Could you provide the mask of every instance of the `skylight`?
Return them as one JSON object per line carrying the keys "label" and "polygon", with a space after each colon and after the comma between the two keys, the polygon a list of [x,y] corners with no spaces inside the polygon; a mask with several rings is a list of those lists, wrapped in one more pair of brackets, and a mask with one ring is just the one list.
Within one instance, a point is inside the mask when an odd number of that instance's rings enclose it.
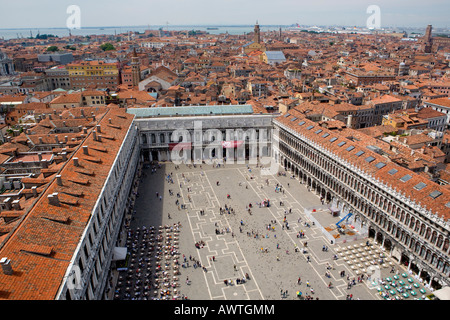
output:
{"label": "skylight", "polygon": [[334,137],[330,139],[330,142],[333,142],[337,140],[339,138]]}
{"label": "skylight", "polygon": [[436,190],[434,191],[431,193],[430,192],[430,197],[433,197],[431,198],[435,199],[441,195],[442,195],[442,192]]}
{"label": "skylight", "polygon": [[353,146],[349,146],[346,150],[350,152],[351,151],[356,147]]}
{"label": "skylight", "polygon": [[318,134],[322,132],[324,130],[320,129],[314,132],[317,134]]}
{"label": "skylight", "polygon": [[373,162],[375,159],[374,157],[370,156],[365,159],[365,161],[369,163]]}
{"label": "skylight", "polygon": [[421,190],[427,186],[425,183],[422,182],[418,183],[415,187],[414,185],[414,189],[419,190]]}
{"label": "skylight", "polygon": [[393,175],[398,172],[398,170],[394,168],[390,170],[387,172],[391,175]]}
{"label": "skylight", "polygon": [[325,138],[329,136],[331,134],[328,133],[326,133],[321,136],[324,138]]}
{"label": "skylight", "polygon": [[283,116],[286,118],[290,116],[290,115],[291,114],[287,113]]}
{"label": "skylight", "polygon": [[343,141],[339,143],[338,146],[342,146],[346,144],[346,143],[347,142]]}
{"label": "skylight", "polygon": [[302,125],[305,124],[305,121],[302,121],[297,124],[300,126]]}
{"label": "skylight", "polygon": [[362,151],[359,151],[355,154],[358,156],[360,156],[364,154],[366,152]]}
{"label": "skylight", "polygon": [[298,120],[296,119],[298,118],[294,117],[289,121],[293,121]]}
{"label": "skylight", "polygon": [[412,176],[408,174],[399,179],[403,182],[406,182],[412,178]]}
{"label": "skylight", "polygon": [[305,129],[310,130],[315,126],[311,125],[309,126]]}
{"label": "skylight", "polygon": [[384,168],[382,167],[386,166],[386,164],[382,162],[380,162],[375,165],[378,169]]}

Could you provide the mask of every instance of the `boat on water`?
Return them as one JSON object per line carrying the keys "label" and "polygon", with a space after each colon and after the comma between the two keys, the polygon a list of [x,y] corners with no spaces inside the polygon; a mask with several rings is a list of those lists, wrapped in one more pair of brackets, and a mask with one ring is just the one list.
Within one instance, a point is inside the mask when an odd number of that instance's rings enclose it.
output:
{"label": "boat on water", "polygon": [[207,27],[207,30],[217,30],[220,28],[214,27]]}

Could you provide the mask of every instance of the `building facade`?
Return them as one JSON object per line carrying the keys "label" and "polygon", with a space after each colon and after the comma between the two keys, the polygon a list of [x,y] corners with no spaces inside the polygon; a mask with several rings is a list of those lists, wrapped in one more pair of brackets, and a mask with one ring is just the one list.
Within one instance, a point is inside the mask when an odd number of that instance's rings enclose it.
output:
{"label": "building facade", "polygon": [[196,161],[219,159],[226,161],[242,160],[264,156],[271,156],[271,144],[272,114],[254,114],[252,107],[248,105],[241,105],[231,106],[222,106],[169,107],[155,108],[129,108],[128,112],[136,115],[135,123],[139,127],[141,150],[144,161],[175,161],[174,155],[192,163]]}
{"label": "building facade", "polygon": [[82,61],[84,62],[66,64],[66,68],[69,74],[70,82],[72,89],[81,89],[89,87],[95,87],[101,89],[115,89],[120,83],[119,71],[117,63],[106,63],[102,61]]}
{"label": "building facade", "polygon": [[410,171],[395,164],[364,146],[363,142],[354,143],[345,138],[339,138],[331,132],[291,111],[292,115],[284,116],[274,119],[273,154],[275,160],[302,182],[334,206],[339,208],[342,216],[352,212],[355,216],[355,220],[368,230],[368,235],[389,252],[390,256],[422,278],[427,283],[436,288],[450,284],[450,260],[449,256],[450,212],[449,191],[430,181],[424,183],[422,179]]}

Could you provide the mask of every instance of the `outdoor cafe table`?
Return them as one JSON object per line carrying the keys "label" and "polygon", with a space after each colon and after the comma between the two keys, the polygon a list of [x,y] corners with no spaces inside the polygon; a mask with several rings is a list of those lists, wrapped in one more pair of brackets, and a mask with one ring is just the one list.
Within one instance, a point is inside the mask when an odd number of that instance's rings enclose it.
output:
{"label": "outdoor cafe table", "polygon": [[400,279],[399,278],[398,275],[395,275],[394,278],[396,280]]}
{"label": "outdoor cafe table", "polygon": [[411,283],[413,283],[413,279],[409,278],[408,277],[408,282]]}
{"label": "outdoor cafe table", "polygon": [[408,275],[406,273],[402,273],[402,275],[405,279]]}

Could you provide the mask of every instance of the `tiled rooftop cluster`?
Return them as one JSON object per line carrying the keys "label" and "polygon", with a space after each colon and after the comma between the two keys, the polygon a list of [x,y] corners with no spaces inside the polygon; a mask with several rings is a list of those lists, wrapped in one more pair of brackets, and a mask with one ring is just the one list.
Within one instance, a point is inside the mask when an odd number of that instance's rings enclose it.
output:
{"label": "tiled rooftop cluster", "polygon": [[[22,173],[14,176],[20,184],[20,188],[5,190],[1,195],[4,204],[7,198],[13,199],[6,209],[1,211],[1,242],[0,255],[9,258],[14,271],[12,275],[0,274],[0,299],[54,299],[90,217],[109,172],[132,122],[133,116],[128,114],[122,109],[111,105],[107,107],[85,108],[75,108],[42,116],[41,122],[0,147],[2,155],[22,159],[25,155],[35,165],[21,170],[28,161],[24,159],[22,164],[14,168]],[[73,124],[73,133],[52,134],[64,122]],[[43,159],[44,165],[36,161],[36,155],[51,155]],[[52,122],[54,117],[58,119],[57,123]],[[35,135],[34,130],[40,132]]]}

